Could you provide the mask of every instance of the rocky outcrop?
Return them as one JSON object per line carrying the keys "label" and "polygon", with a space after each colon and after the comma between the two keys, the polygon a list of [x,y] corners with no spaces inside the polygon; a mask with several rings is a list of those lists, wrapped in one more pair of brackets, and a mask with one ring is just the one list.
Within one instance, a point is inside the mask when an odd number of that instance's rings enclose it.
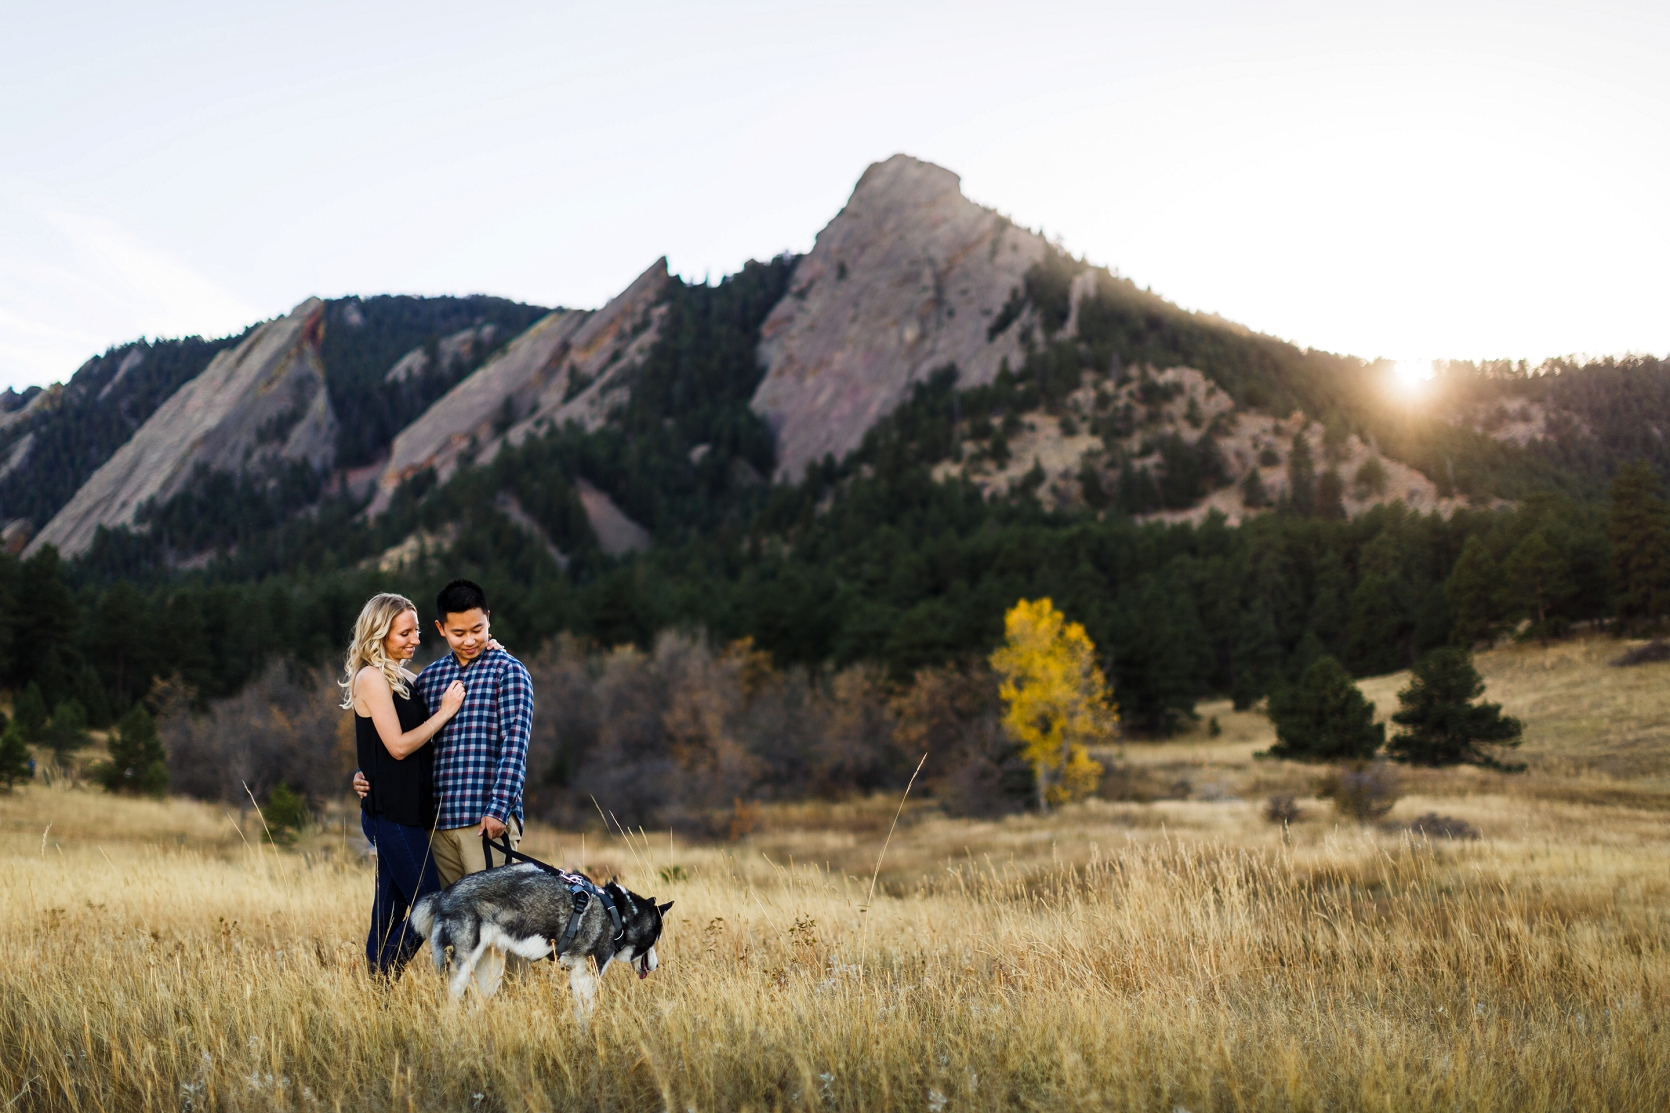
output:
{"label": "rocky outcrop", "polygon": [[69,557],[89,547],[98,528],[132,526],[137,511],[149,500],[163,501],[184,490],[200,465],[212,471],[257,472],[278,464],[303,461],[323,471],[333,460],[337,426],[326,389],[319,349],[324,302],[314,298],[301,303],[290,315],[259,326],[234,348],[219,352],[201,374],[179,387],[85,483],[30,544],[30,552],[51,544]]}
{"label": "rocky outcrop", "polygon": [[991,340],[987,331],[1029,269],[1046,252],[1045,240],[961,196],[958,176],[940,167],[901,154],[867,168],[846,206],[818,236],[813,250],[798,264],[792,293],[774,308],[762,327],[759,355],[766,372],[751,404],[777,433],[778,478],[796,479],[808,463],[831,453],[838,458],[858,446],[866,430],[907,398],[911,385],[948,363],[957,365],[963,387],[990,382],[1005,359],[1019,368],[1025,316]]}
{"label": "rocky outcrop", "polygon": [[427,374],[434,367],[446,372],[478,359],[478,353],[491,348],[499,333],[499,327],[491,322],[486,322],[441,338],[436,344],[433,356],[422,346],[415,348],[400,359],[384,376],[384,382],[395,383]]}
{"label": "rocky outcrop", "polygon": [[660,316],[654,311],[669,281],[665,257],[656,262],[623,292],[598,311],[557,311],[541,319],[480,368],[461,381],[396,437],[367,514],[381,514],[402,482],[430,467],[445,480],[465,459],[489,462],[504,442],[515,444],[534,431],[560,426],[572,418],[593,429],[602,419],[607,400],[624,386],[630,372],[654,344]]}

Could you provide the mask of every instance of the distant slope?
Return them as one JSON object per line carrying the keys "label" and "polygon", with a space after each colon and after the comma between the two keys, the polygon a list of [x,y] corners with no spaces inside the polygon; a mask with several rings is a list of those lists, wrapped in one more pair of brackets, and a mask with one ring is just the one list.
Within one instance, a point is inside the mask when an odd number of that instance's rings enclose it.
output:
{"label": "distant slope", "polygon": [[337,465],[350,469],[371,463],[388,448],[398,433],[495,351],[550,311],[540,307],[489,296],[425,297],[381,295],[329,301],[321,349],[332,406],[340,421],[337,449]]}
{"label": "distant slope", "polygon": [[28,406],[0,416],[0,520],[29,519],[38,530],[70,500],[77,490],[181,385],[201,373],[217,353],[238,343],[242,336],[211,340],[195,337],[174,340],[138,341],[118,346],[87,361],[67,382],[36,394]]}
{"label": "distant slope", "polygon": [[502,442],[519,443],[534,429],[560,425],[587,417],[592,428],[602,420],[602,406],[587,406],[588,401],[602,397],[636,368],[657,338],[652,308],[662,299],[669,280],[664,257],[598,311],[554,311],[514,338],[497,356],[459,382],[396,436],[369,512],[374,516],[386,509],[396,489],[416,474],[428,470],[445,481],[465,458],[490,461]]}
{"label": "distant slope", "polygon": [[144,505],[180,494],[199,473],[265,473],[289,464],[302,464],[317,472],[329,468],[336,451],[337,421],[326,390],[319,351],[325,303],[309,298],[287,316],[258,326],[234,349],[221,351],[204,372],[177,390],[87,482],[31,543],[30,552],[51,544],[67,557],[77,555],[91,545],[98,530],[132,526]]}

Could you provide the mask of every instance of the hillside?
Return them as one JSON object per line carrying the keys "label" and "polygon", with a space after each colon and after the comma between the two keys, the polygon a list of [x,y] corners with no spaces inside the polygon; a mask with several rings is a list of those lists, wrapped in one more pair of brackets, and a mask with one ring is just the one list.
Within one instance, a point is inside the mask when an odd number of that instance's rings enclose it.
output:
{"label": "hillside", "polygon": [[[808,255],[753,263],[714,286],[683,282],[659,261],[600,310],[547,310],[490,299],[361,298],[322,303],[228,342],[179,342],[179,356],[101,356],[69,385],[14,400],[0,431],[18,466],[0,476],[0,506],[42,532],[26,565],[0,568],[19,592],[31,576],[78,592],[52,667],[17,654],[0,685],[52,676],[50,697],[121,703],[137,683],[101,620],[124,583],[121,608],[203,630],[205,655],[176,663],[199,694],[233,693],[276,655],[317,662],[342,636],[358,598],[391,585],[423,598],[438,578],[464,572],[490,586],[500,635],[530,651],[564,630],[603,645],[648,644],[665,628],[703,628],[719,642],[748,637],[781,665],[831,670],[870,661],[892,678],[989,649],[1014,599],[1048,594],[1085,624],[1106,657],[1131,723],[1148,732],[1178,730],[1196,699],[1218,692],[1246,705],[1325,652],[1359,673],[1385,672],[1448,640],[1510,630],[1533,612],[1544,635],[1621,615],[1638,622],[1613,580],[1605,491],[1619,465],[1638,456],[1669,472],[1670,372],[1650,358],[1577,366],[1451,365],[1418,402],[1390,395],[1387,366],[1306,349],[1179,307],[963,198],[952,172],[898,155],[869,169]],[[139,389],[120,423],[89,428],[75,473],[38,448],[72,428],[68,398]],[[1526,601],[1524,547],[1551,549],[1559,591]],[[8,491],[58,490],[85,473],[61,502],[10,503]],[[52,549],[75,559],[66,569],[41,563]],[[140,687],[175,666],[152,661]]]}

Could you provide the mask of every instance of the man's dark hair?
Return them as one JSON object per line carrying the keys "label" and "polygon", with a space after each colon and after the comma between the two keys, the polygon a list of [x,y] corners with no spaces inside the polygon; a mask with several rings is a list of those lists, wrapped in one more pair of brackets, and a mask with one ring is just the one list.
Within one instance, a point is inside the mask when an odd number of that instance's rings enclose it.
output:
{"label": "man's dark hair", "polygon": [[436,608],[437,618],[444,623],[449,614],[467,612],[476,608],[488,613],[486,591],[470,580],[458,579],[448,583],[439,593],[436,599]]}

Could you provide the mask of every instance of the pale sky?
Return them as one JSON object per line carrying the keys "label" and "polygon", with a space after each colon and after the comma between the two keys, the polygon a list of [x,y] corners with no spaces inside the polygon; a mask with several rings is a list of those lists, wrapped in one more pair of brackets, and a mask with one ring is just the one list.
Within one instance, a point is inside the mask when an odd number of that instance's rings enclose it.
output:
{"label": "pale sky", "polygon": [[549,305],[598,306],[662,253],[686,278],[720,277],[749,258],[808,248],[868,164],[902,150],[958,171],[966,194],[1177,301],[1312,347],[1389,358],[1530,358],[1569,353],[1670,352],[1670,3],[1051,3],[701,4],[311,3],[0,3],[0,387],[65,380],[88,356],[140,335],[227,334],[314,295],[487,292]]}

